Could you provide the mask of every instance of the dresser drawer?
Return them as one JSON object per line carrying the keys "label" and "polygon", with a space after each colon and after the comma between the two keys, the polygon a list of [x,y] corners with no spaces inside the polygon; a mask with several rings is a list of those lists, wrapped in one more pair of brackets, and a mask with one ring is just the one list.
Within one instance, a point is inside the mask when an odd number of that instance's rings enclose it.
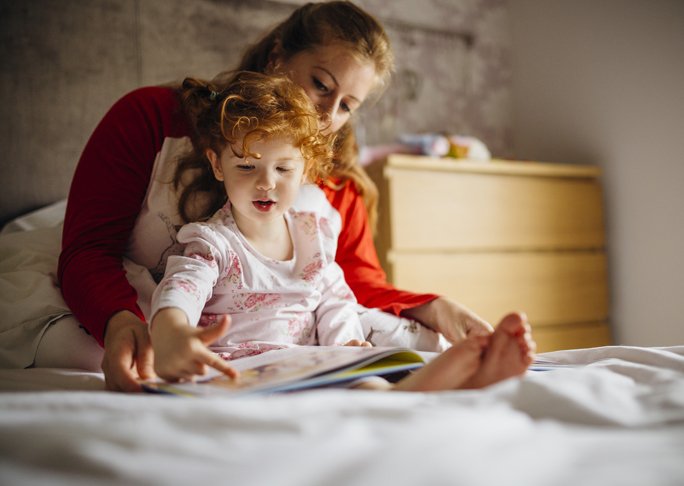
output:
{"label": "dresser drawer", "polygon": [[530,176],[524,174],[464,172],[434,170],[430,171],[398,167],[386,167],[381,182],[380,219],[387,247],[396,250],[494,249],[498,250],[535,249],[600,248],[604,246],[603,215],[600,185],[595,178],[579,177]]}
{"label": "dresser drawer", "polygon": [[570,324],[561,327],[555,326],[538,326],[532,325],[532,333],[537,345],[537,352],[540,353],[565,349],[585,348],[612,345],[610,328],[606,322],[600,323],[590,323]]}
{"label": "dresser drawer", "polygon": [[433,253],[403,253],[393,252],[390,256],[390,269],[392,280],[396,286],[419,292],[432,292],[446,296],[465,305],[490,322],[495,324],[505,313],[518,310],[526,312],[530,321],[535,324],[550,326],[576,322],[590,322],[606,320],[608,316],[608,297],[605,253],[597,252],[542,252],[437,254]]}
{"label": "dresser drawer", "polygon": [[519,310],[527,313],[540,351],[608,345],[611,341],[609,326],[609,302],[602,194],[599,168],[581,165],[510,161],[475,162],[400,155],[391,156],[366,168],[379,190],[379,214],[376,241],[378,255],[391,283],[402,289],[441,294],[465,305],[494,325],[508,312]]}

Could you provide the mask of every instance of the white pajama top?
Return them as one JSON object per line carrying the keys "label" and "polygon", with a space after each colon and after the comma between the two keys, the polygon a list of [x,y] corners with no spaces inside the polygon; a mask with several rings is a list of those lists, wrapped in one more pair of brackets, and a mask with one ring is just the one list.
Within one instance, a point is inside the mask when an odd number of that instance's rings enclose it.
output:
{"label": "white pajama top", "polygon": [[304,185],[296,204],[285,213],[294,249],[294,257],[288,261],[275,260],[264,256],[251,246],[238,229],[231,212],[230,202],[207,222],[186,224],[178,233],[178,241],[185,245],[183,255],[169,256],[164,277],[154,292],[152,303],[152,315],[162,308],[177,307],[185,312],[191,325],[211,325],[220,315],[229,314],[232,320],[229,333],[213,345],[220,347],[233,347],[237,345],[262,342],[307,345],[324,345],[343,344],[353,339],[365,340],[358,314],[355,297],[345,281],[343,271],[335,261],[336,244],[340,228],[339,214],[331,209],[322,190],[313,185]]}

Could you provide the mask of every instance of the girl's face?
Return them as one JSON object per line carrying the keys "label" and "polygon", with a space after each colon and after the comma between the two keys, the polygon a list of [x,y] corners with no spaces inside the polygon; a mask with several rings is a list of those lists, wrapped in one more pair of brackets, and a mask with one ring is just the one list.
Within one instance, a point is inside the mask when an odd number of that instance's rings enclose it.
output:
{"label": "girl's face", "polygon": [[284,214],[294,203],[303,180],[305,164],[300,149],[292,145],[291,141],[282,137],[274,137],[251,143],[249,147],[250,151],[261,154],[261,159],[236,157],[230,147],[226,147],[219,156],[210,149],[206,153],[211,162],[215,177],[223,182],[232,207],[232,214],[241,232],[247,236],[263,229],[270,224],[282,224]]}
{"label": "girl's face", "polygon": [[298,53],[287,59],[280,58],[276,62],[276,70],[286,73],[293,81],[302,87],[321,113],[326,116],[326,131],[337,132],[349,119],[352,113],[359,108],[377,81],[375,68],[371,61],[363,61],[353,56],[347,46],[338,43],[319,47]]}

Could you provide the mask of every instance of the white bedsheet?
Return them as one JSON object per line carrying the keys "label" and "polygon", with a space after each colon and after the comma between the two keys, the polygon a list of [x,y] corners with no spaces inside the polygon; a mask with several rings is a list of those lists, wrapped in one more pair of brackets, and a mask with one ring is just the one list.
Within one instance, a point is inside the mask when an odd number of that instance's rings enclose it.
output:
{"label": "white bedsheet", "polygon": [[[562,363],[582,366],[528,374],[484,390],[428,394],[323,390],[281,395],[210,399],[196,399],[150,395],[130,395],[105,392],[102,374],[62,369],[0,369],[0,485],[187,484],[229,484],[314,486],[357,485],[528,485],[633,485],[637,486],[684,485],[684,348],[611,347],[548,353],[542,356]],[[49,320],[68,312],[54,284],[63,203],[8,224],[0,241],[0,332],[6,345],[0,351],[0,362],[23,367],[31,362],[35,343],[25,336],[38,336]],[[39,306],[17,306],[17,302],[37,302]]]}
{"label": "white bedsheet", "polygon": [[662,348],[610,347],[543,354],[562,363],[587,364],[581,367],[530,373],[484,390],[444,392],[435,394],[322,390],[280,395],[209,399],[117,394],[103,391],[102,375],[65,370],[0,370],[0,442],[0,484],[193,484],[338,485],[354,484],[393,485],[636,485],[684,485],[684,347]]}
{"label": "white bedsheet", "polygon": [[11,221],[0,232],[0,367],[13,368],[23,368],[32,364],[39,341],[50,323],[62,317],[70,314],[57,285],[57,263],[61,246],[62,224],[66,202],[62,201]]}

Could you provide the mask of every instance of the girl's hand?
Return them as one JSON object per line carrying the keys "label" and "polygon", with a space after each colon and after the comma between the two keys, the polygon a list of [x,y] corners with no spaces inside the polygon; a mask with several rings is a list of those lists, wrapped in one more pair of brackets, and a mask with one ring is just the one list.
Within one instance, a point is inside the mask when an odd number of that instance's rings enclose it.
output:
{"label": "girl's hand", "polygon": [[229,366],[221,357],[209,350],[207,346],[222,336],[226,334],[230,325],[230,319],[228,315],[223,316],[217,325],[206,328],[194,328],[190,326],[184,312],[176,308],[165,308],[158,312],[154,317],[151,328],[152,345],[154,350],[154,370],[158,376],[168,381],[191,380],[197,375],[204,375],[207,371],[207,366],[211,367],[234,379],[238,377],[238,372]]}
{"label": "girl's hand", "polygon": [[369,342],[356,339],[353,339],[344,344],[344,346],[349,346],[368,347],[373,347],[372,343]]}

